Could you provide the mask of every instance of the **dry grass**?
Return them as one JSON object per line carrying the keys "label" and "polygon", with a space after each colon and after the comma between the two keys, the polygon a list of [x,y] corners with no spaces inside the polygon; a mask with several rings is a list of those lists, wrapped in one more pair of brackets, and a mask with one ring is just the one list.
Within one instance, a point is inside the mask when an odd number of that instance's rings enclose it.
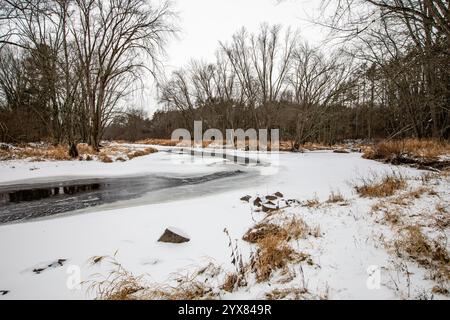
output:
{"label": "dry grass", "polygon": [[50,145],[43,145],[41,146],[32,147],[30,146],[12,148],[8,150],[0,150],[0,160],[26,159],[29,158],[33,159],[36,161],[43,161],[44,159],[62,161],[71,159],[68,152],[68,147],[64,145],[58,145],[54,146]]}
{"label": "dry grass", "polygon": [[135,151],[127,154],[127,158],[128,156],[129,160],[131,160],[138,157],[146,156],[151,154],[159,152],[158,151],[158,150],[154,148],[145,148],[147,149]]}
{"label": "dry grass", "polygon": [[99,160],[106,163],[110,163],[114,162],[112,157],[116,157],[116,161],[124,162],[127,160],[131,160],[135,158],[149,155],[158,152],[158,150],[154,148],[149,147],[141,150],[133,150],[128,147],[119,145],[111,145],[103,148],[98,155]]}
{"label": "dry grass", "polygon": [[213,293],[213,288],[207,285],[203,282],[190,279],[178,279],[179,283],[175,286],[161,285],[156,285],[148,287],[141,286],[141,280],[129,275],[128,277],[124,277],[120,280],[99,292],[98,299],[103,300],[208,300],[217,298],[217,294]]}
{"label": "dry grass", "polygon": [[391,196],[395,194],[398,190],[402,190],[407,186],[406,179],[401,175],[397,173],[393,173],[391,174],[387,174],[383,177],[381,179],[376,176],[369,178],[365,178],[361,179],[361,184],[355,187],[358,194],[362,197],[375,198],[379,198]]}
{"label": "dry grass", "polygon": [[316,195],[314,198],[306,200],[303,204],[303,206],[310,208],[316,208],[320,206],[321,204],[319,199]]}
{"label": "dry grass", "polygon": [[[320,228],[311,229],[302,219],[294,218],[285,220],[282,224],[278,225],[272,223],[262,222],[258,224],[254,227],[247,231],[243,238],[245,241],[256,244],[257,250],[250,260],[250,269],[255,275],[258,282],[267,281],[272,275],[274,271],[285,268],[291,263],[298,263],[307,260],[309,264],[314,264],[307,254],[297,252],[290,247],[289,242],[312,235],[316,236],[320,236]],[[224,287],[229,288],[234,286],[237,280],[236,276],[229,275],[225,283]]]}
{"label": "dry grass", "polygon": [[438,228],[439,229],[443,230],[450,227],[450,214],[446,212],[442,213],[441,213],[438,211],[435,216],[434,219],[434,226]]}
{"label": "dry grass", "polygon": [[383,141],[375,145],[374,147],[366,148],[364,155],[364,158],[378,160],[387,160],[402,157],[421,158],[430,160],[434,160],[443,155],[450,154],[450,145],[447,141],[429,140],[408,139],[404,140]]}
{"label": "dry grass", "polygon": [[237,274],[233,273],[229,273],[226,277],[224,282],[221,287],[224,290],[231,293],[232,292],[237,288],[235,287],[239,287],[241,285],[238,285],[239,278]]}
{"label": "dry grass", "polygon": [[436,294],[445,295],[449,295],[449,293],[450,293],[448,289],[441,285],[440,285],[433,287],[432,292],[432,293]]}
{"label": "dry grass", "polygon": [[425,187],[420,187],[418,188],[402,194],[396,197],[390,201],[390,203],[402,206],[407,206],[412,204],[414,200],[420,199],[424,194],[433,195],[434,192],[433,189]]}
{"label": "dry grass", "polygon": [[135,143],[140,144],[155,145],[166,146],[175,146],[179,143],[177,141],[173,141],[169,139],[143,139],[145,140],[140,140]]}
{"label": "dry grass", "polygon": [[[106,260],[115,267],[106,278],[100,281],[91,281],[89,284],[89,290],[95,292],[98,300],[198,300],[213,299],[217,298],[217,294],[213,289],[201,276],[210,277],[214,277],[219,273],[220,269],[212,264],[210,264],[206,267],[189,274],[182,276],[178,275],[169,281],[167,281],[176,285],[160,284],[145,284],[143,277],[136,277],[131,273],[124,269],[122,265],[116,261],[115,257],[95,257],[91,259],[91,264],[96,264]],[[99,261],[94,259],[102,258]]]}
{"label": "dry grass", "polygon": [[255,244],[267,237],[271,236],[275,236],[285,238],[287,237],[287,231],[277,225],[268,223],[262,222],[247,231],[245,235],[243,236],[243,240],[250,243]]}
{"label": "dry grass", "polygon": [[309,297],[305,297],[308,293],[308,289],[294,288],[288,288],[284,289],[275,289],[265,294],[265,298],[269,300],[301,300]]}
{"label": "dry grass", "polygon": [[[138,144],[156,145],[167,146],[175,146],[181,142],[177,141],[173,141],[169,139],[145,139],[135,142]],[[303,146],[300,147],[304,149],[312,151],[315,150],[330,150],[333,148],[328,145],[317,143],[307,143]],[[290,152],[294,150],[294,145],[295,145],[294,141],[287,140],[279,141],[279,145],[278,147],[279,151]],[[203,141],[203,148],[207,147],[214,141]],[[183,146],[190,146],[192,145],[191,141],[183,142]],[[273,149],[273,145],[267,145],[267,150],[269,151]],[[249,146],[249,141],[246,141],[246,146]],[[258,142],[255,144],[259,146]],[[223,143],[226,144],[225,140]]]}
{"label": "dry grass", "polygon": [[303,148],[310,151],[327,150],[331,150],[333,149],[330,145],[321,143],[313,142],[308,142],[303,145]]}
{"label": "dry grass", "polygon": [[401,222],[401,218],[400,213],[396,210],[388,210],[384,212],[384,221],[392,225],[397,225]]}
{"label": "dry grass", "polygon": [[342,194],[338,191],[337,192],[333,191],[332,191],[329,196],[327,203],[331,204],[332,203],[345,203],[346,201],[346,200]]}
{"label": "dry grass", "polygon": [[301,219],[297,218],[293,218],[283,223],[282,227],[286,232],[288,237],[284,240],[287,241],[296,240],[301,238],[305,238],[309,235],[311,235],[311,228]]}
{"label": "dry grass", "polygon": [[393,245],[396,252],[399,257],[406,257],[415,261],[420,265],[434,270],[434,277],[441,278],[441,279],[450,280],[450,261],[449,254],[444,245],[436,241],[431,242],[431,241],[427,239],[418,226],[408,226],[403,229],[398,240],[395,241]]}
{"label": "dry grass", "polygon": [[[112,300],[153,300],[157,299],[184,300],[218,299],[224,291],[233,292],[239,288],[248,287],[249,281],[264,282],[270,280],[275,272],[279,272],[280,277],[277,281],[284,284],[292,282],[295,278],[295,272],[290,265],[306,261],[310,265],[314,264],[309,255],[295,250],[289,245],[290,241],[311,236],[321,236],[320,227],[311,228],[301,219],[297,218],[277,217],[273,219],[278,222],[267,222],[272,218],[268,216],[265,220],[252,228],[243,236],[244,240],[255,245],[256,251],[251,254],[248,261],[244,261],[238,246],[238,241],[233,241],[227,229],[223,231],[228,237],[231,253],[230,258],[235,271],[225,274],[222,279],[222,269],[211,263],[208,267],[187,275],[169,280],[164,284],[157,284],[145,285],[142,277],[136,277],[126,271],[113,259],[113,264],[117,267],[106,280],[94,282],[90,290],[95,290],[99,299]],[[295,289],[287,289],[272,292],[268,294],[267,298],[284,299],[284,298],[299,299],[301,295],[308,292]],[[91,258],[91,265],[101,263],[110,259],[102,256]]]}
{"label": "dry grass", "polygon": [[112,163],[114,162],[111,157],[106,154],[100,154],[99,156],[99,160],[104,163]]}
{"label": "dry grass", "polygon": [[[27,159],[34,161],[57,160],[61,161],[72,160],[68,151],[69,149],[67,145],[60,145],[54,146],[45,144],[33,146],[27,145],[19,147],[13,147],[6,150],[0,149],[0,160]],[[118,157],[118,161],[125,161],[125,157],[121,156],[127,154],[129,159],[147,155],[157,152],[157,150],[153,148],[147,148],[143,150],[133,151],[128,147],[117,145],[103,147],[100,152],[98,152],[90,146],[83,143],[81,143],[76,146],[80,155],[79,159],[82,160],[90,161],[98,157],[99,160],[105,163],[113,163],[113,157]]]}
{"label": "dry grass", "polygon": [[258,248],[255,255],[252,258],[252,268],[256,275],[257,282],[263,282],[269,280],[274,271],[284,268],[290,263],[298,263],[307,260],[309,256],[303,253],[299,253],[295,251],[288,245],[283,237],[272,235],[264,238],[257,243]]}
{"label": "dry grass", "polygon": [[288,242],[292,240],[296,240],[302,238],[306,238],[308,235],[317,234],[317,232],[311,229],[302,219],[293,218],[288,220],[281,225],[274,224],[265,222],[264,221],[249,229],[243,237],[244,242],[245,241],[253,244],[257,244],[266,238],[273,237],[280,239],[283,241]]}
{"label": "dry grass", "polygon": [[165,285],[155,285],[146,289],[139,298],[142,300],[210,300],[217,299],[218,295],[212,286],[209,285],[204,281],[198,279],[198,274],[188,275],[189,276],[181,277],[176,279],[177,285],[173,286]]}
{"label": "dry grass", "polygon": [[77,145],[77,148],[80,155],[84,155],[82,154],[89,155],[94,155],[98,153],[93,147],[88,145],[89,144],[81,143]]}
{"label": "dry grass", "polygon": [[[140,144],[150,145],[169,146],[176,146],[180,143],[184,146],[188,147],[192,146],[193,141],[174,141],[170,139],[143,139],[145,140],[140,140],[135,143]],[[203,141],[202,146],[204,149],[212,143],[212,141]]]}

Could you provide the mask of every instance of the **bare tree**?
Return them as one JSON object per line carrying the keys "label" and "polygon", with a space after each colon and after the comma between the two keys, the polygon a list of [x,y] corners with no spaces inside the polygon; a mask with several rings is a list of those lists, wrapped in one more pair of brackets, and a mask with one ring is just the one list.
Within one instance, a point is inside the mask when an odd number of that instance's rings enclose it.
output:
{"label": "bare tree", "polygon": [[[76,0],[78,16],[78,21],[72,24],[72,34],[75,40],[81,78],[82,96],[90,116],[90,144],[98,150],[101,137],[106,126],[112,118],[113,111],[121,99],[129,93],[130,83],[140,79],[145,69],[154,75],[159,55],[166,41],[166,37],[175,31],[171,20],[173,16],[169,2],[165,2],[157,8],[144,0],[113,0],[106,2],[99,0]],[[82,29],[77,28],[79,23]]]}
{"label": "bare tree", "polygon": [[[396,87],[397,97],[401,94],[404,99],[396,101],[396,105],[402,105],[410,119],[408,125],[397,128],[399,133],[403,133],[406,127],[419,137],[430,136],[437,138],[449,137],[449,112],[448,105],[450,101],[450,71],[448,67],[450,60],[450,2],[443,0],[330,0],[323,2],[325,8],[332,8],[334,14],[326,25],[333,30],[333,34],[354,45],[352,53],[362,61],[369,61],[376,64],[377,68],[384,71],[397,71],[384,74]],[[414,84],[417,89],[405,95],[408,90],[404,81],[409,81],[409,85]],[[401,69],[395,68],[392,62],[402,65]],[[417,71],[416,76],[412,77],[411,70]],[[415,116],[420,113],[420,120]]]}
{"label": "bare tree", "polygon": [[293,92],[294,101],[299,107],[297,118],[296,134],[295,139],[298,144],[302,144],[317,135],[323,121],[326,116],[330,106],[334,103],[341,102],[340,99],[352,85],[348,80],[350,76],[351,68],[351,62],[339,59],[337,54],[333,55],[328,59],[317,49],[310,47],[307,43],[296,48],[293,58],[293,67],[288,79]]}

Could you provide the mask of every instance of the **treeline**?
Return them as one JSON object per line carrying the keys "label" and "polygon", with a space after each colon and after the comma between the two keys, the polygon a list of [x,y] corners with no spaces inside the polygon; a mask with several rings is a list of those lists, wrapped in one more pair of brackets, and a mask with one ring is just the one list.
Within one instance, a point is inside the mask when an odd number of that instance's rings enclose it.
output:
{"label": "treeline", "polygon": [[0,11],[0,140],[13,142],[47,140],[56,143],[68,143],[73,146],[80,142],[87,142],[97,150],[105,131],[123,107],[123,98],[138,89],[144,72],[153,73],[167,37],[174,32],[172,12],[168,1],[156,6],[145,0],[12,0],[1,2]]}
{"label": "treeline", "polygon": [[215,62],[193,61],[186,67],[176,71],[160,87],[163,111],[156,113],[148,129],[156,137],[170,137],[170,132],[179,127],[192,129],[194,120],[203,120],[205,128],[280,128],[283,139],[290,139],[300,144],[310,140],[331,143],[344,139],[402,138],[406,137],[448,139],[450,131],[450,28],[449,1],[429,0],[406,1],[398,0],[372,0],[342,1],[327,1],[326,10],[335,12],[331,19],[319,22],[333,30],[333,39],[339,39],[342,47],[334,52],[312,47],[303,41],[298,33],[275,26],[263,25],[258,33],[252,34],[243,29],[234,35],[230,41],[220,43]]}
{"label": "treeline", "polygon": [[[0,107],[0,140],[35,140],[47,137],[56,143],[61,142],[83,141],[97,147],[101,138],[131,140],[147,138],[169,138],[176,128],[192,129],[195,120],[203,120],[203,127],[220,129],[279,128],[283,139],[288,139],[300,144],[309,141],[332,143],[345,139],[402,138],[406,137],[448,139],[450,131],[450,7],[448,0],[337,0],[324,2],[324,15],[333,12],[332,16],[315,22],[330,29],[334,46],[312,47],[302,40],[301,34],[290,29],[264,24],[256,34],[241,29],[228,41],[219,43],[215,61],[193,61],[158,83],[160,108],[150,120],[143,111],[132,109],[118,113],[121,100],[137,87],[130,85],[139,79],[148,57],[155,63],[166,36],[173,31],[170,8],[166,4],[157,8],[151,7],[146,0],[43,0],[39,1],[6,1],[9,5],[1,8],[0,24],[7,20],[9,35],[0,35],[1,50],[0,90],[3,97]],[[21,7],[17,3],[34,5]]]}

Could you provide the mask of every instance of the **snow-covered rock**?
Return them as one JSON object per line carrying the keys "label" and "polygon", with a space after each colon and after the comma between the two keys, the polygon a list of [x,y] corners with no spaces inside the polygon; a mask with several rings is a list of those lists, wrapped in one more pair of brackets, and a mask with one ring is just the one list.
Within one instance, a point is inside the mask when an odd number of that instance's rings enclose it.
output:
{"label": "snow-covered rock", "polygon": [[183,243],[191,241],[190,240],[189,236],[182,231],[178,229],[172,227],[168,227],[165,231],[161,237],[159,238],[158,242],[173,243],[178,244]]}

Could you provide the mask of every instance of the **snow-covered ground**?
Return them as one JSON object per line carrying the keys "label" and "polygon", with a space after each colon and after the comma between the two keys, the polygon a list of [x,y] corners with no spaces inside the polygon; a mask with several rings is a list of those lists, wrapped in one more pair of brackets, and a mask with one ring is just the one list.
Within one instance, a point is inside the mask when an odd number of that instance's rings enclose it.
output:
{"label": "snow-covered ground", "polygon": [[[204,265],[211,261],[225,269],[231,269],[228,239],[222,230],[228,229],[233,239],[241,239],[244,233],[261,218],[263,214],[253,212],[253,206],[239,199],[246,195],[263,196],[282,191],[286,199],[306,200],[316,198],[320,201],[326,201],[332,191],[339,192],[349,201],[347,206],[331,204],[315,208],[296,206],[287,209],[288,214],[299,216],[312,226],[320,226],[323,237],[298,241],[296,249],[310,253],[315,265],[304,267],[302,276],[311,292],[333,299],[395,299],[408,297],[400,286],[403,280],[393,266],[392,256],[378,241],[381,234],[390,235],[387,227],[376,223],[376,219],[370,213],[374,200],[362,199],[355,193],[354,184],[359,178],[375,173],[379,174],[396,170],[413,180],[423,173],[413,169],[394,167],[361,158],[361,153],[339,154],[329,152],[279,153],[279,163],[270,170],[266,167],[260,166],[250,168],[228,163],[216,158],[202,158],[160,152],[123,163],[106,164],[98,162],[39,162],[13,161],[0,163],[0,185],[29,181],[38,181],[71,177],[105,177],[154,173],[192,176],[237,169],[256,171],[249,181],[231,178],[221,182],[217,181],[186,198],[176,196],[170,198],[171,189],[165,191],[164,201],[127,205],[121,204],[73,214],[63,215],[39,221],[0,226],[0,291],[7,291],[0,299],[76,299],[95,298],[95,293],[87,291],[87,285],[75,286],[80,270],[80,281],[88,281],[96,273],[107,275],[113,266],[105,263],[90,265],[89,258],[115,255],[123,267],[137,275],[145,274],[147,281],[164,282],[173,274]],[[244,299],[263,298],[265,293],[277,287],[300,285],[297,277],[288,284],[266,283],[250,286],[222,297]],[[413,275],[409,284],[410,298],[418,297],[422,288],[428,290],[434,285],[425,278],[426,271],[410,264]],[[156,242],[167,227],[177,228],[189,235],[191,241],[184,244],[165,244]],[[367,285],[371,266],[381,271],[381,288],[374,288]],[[251,246],[240,240],[239,245],[245,256],[250,252]],[[227,184],[226,188],[216,188],[218,183]],[[448,185],[436,186],[445,192]]]}

